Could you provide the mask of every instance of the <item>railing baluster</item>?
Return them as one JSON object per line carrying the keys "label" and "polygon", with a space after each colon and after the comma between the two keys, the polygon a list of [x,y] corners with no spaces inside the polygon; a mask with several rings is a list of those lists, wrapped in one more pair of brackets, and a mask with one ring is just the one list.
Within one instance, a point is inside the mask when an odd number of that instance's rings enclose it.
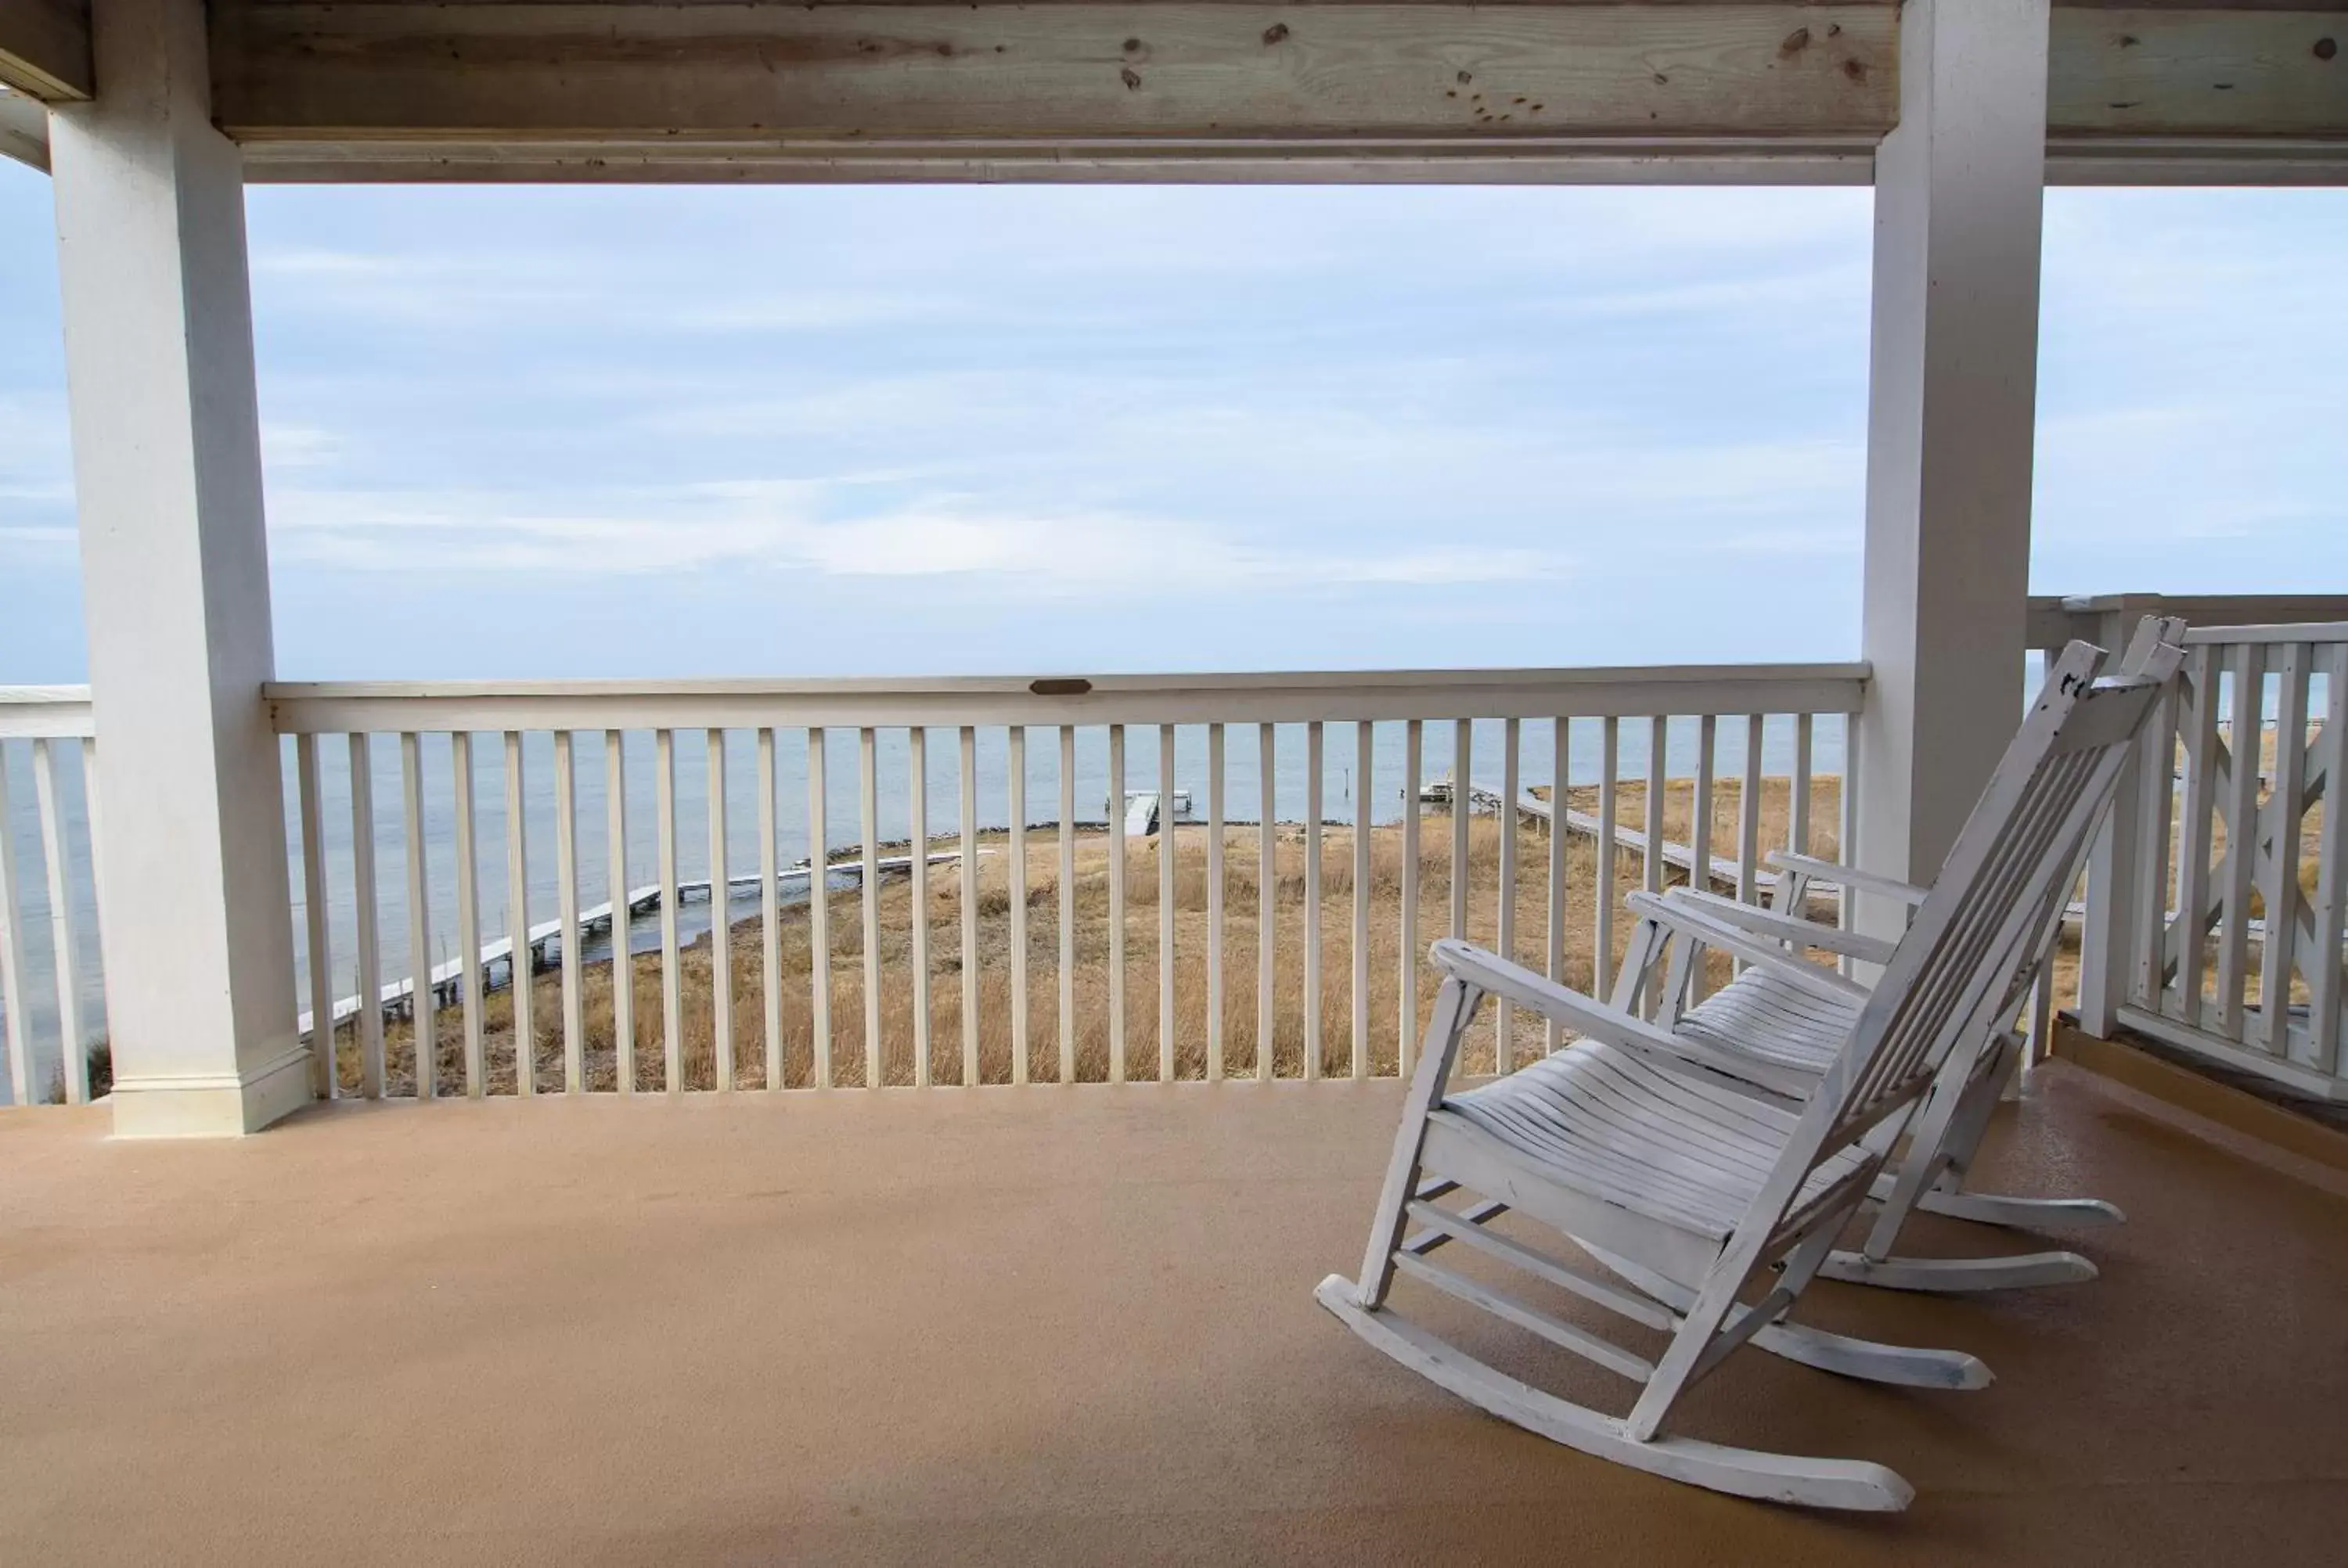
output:
{"label": "railing baluster", "polygon": [[[1696,772],[1691,787],[1690,856],[1689,886],[1708,893],[1712,888],[1711,868],[1716,757],[1716,715],[1706,713],[1698,718]],[[1690,964],[1686,994],[1682,1005],[1692,1006],[1702,999],[1704,993],[1704,965],[1699,960]]]}
{"label": "railing baluster", "polygon": [[561,974],[565,1091],[575,1095],[585,1091],[582,966],[581,962],[580,905],[577,868],[576,765],[573,734],[569,729],[554,732],[559,940],[562,948]]}
{"label": "railing baluster", "polygon": [[1219,723],[1208,725],[1209,773],[1208,917],[1209,946],[1207,974],[1207,1079],[1218,1082],[1224,1077],[1225,1037],[1224,1011],[1226,941],[1225,886],[1225,727]]}
{"label": "railing baluster", "polygon": [[355,1026],[360,1048],[363,1096],[372,1099],[382,1097],[386,1073],[375,822],[374,818],[371,735],[355,732],[348,738],[352,815],[357,1000]]}
{"label": "railing baluster", "polygon": [[[1546,918],[1546,976],[1555,983],[1565,984],[1565,939],[1568,910],[1567,889],[1568,867],[1567,846],[1570,800],[1570,720],[1561,715],[1552,719],[1551,784]],[[1562,1026],[1553,1018],[1544,1020],[1544,1048],[1552,1053],[1562,1046]]]}
{"label": "railing baluster", "polygon": [[1375,732],[1371,721],[1364,720],[1355,723],[1356,757],[1352,803],[1354,827],[1352,844],[1353,892],[1351,945],[1351,1076],[1357,1080],[1369,1076],[1369,1016],[1370,996],[1369,963],[1372,808]]}
{"label": "railing baluster", "polygon": [[1120,1084],[1126,1081],[1126,950],[1127,837],[1125,815],[1127,782],[1124,726],[1108,725],[1108,1081]]}
{"label": "railing baluster", "polygon": [[781,941],[779,917],[776,737],[772,727],[762,727],[757,732],[756,749],[761,938],[762,1020],[765,1088],[770,1091],[784,1088],[781,997]]}
{"label": "railing baluster", "polygon": [[[303,850],[305,941],[312,1016],[311,1046],[320,1096],[331,1100],[336,1094],[332,963],[328,936],[326,876],[324,857],[323,810],[317,735],[304,733],[295,738],[297,784]],[[8,907],[10,869],[5,777],[0,779],[0,949],[5,947],[14,926]],[[15,981],[13,973],[0,976],[0,988],[13,997]],[[479,1079],[469,1058],[469,1093]],[[5,759],[0,757],[0,773],[5,773]]]}
{"label": "railing baluster", "polygon": [[2242,1043],[2250,892],[2253,886],[2258,835],[2256,822],[2261,770],[2261,723],[2263,715],[2264,648],[2247,642],[2235,645],[2227,845],[2225,904],[2218,961],[2219,1032],[2230,1041]]}
{"label": "railing baluster", "polygon": [[2167,981],[2165,955],[2169,930],[2168,916],[2177,803],[2178,731],[2180,721],[2180,683],[2171,681],[2158,695],[2138,764],[2143,794],[2138,817],[2143,846],[2137,884],[2130,999],[2137,1007],[2159,1012]]}
{"label": "railing baluster", "polygon": [[[2260,1043],[2271,1055],[2291,1057],[2289,1022],[2300,895],[2298,874],[2305,799],[2306,706],[2310,649],[2306,643],[2290,643],[2283,646],[2280,658],[2276,737],[2277,754],[2271,804],[2277,819],[2262,889],[2265,921],[2259,975]],[[2265,836],[2262,833],[2251,835],[2252,845]]]}
{"label": "railing baluster", "polygon": [[860,729],[860,817],[861,835],[860,890],[863,950],[862,954],[865,1079],[867,1091],[877,1091],[883,1084],[880,1001],[880,958],[879,937],[877,822],[877,733],[869,726]]}
{"label": "railing baluster", "polygon": [[32,1102],[32,1046],[24,983],[27,967],[23,946],[23,927],[16,871],[16,857],[7,774],[7,743],[0,739],[0,1025],[5,1028],[12,1103],[20,1107]]}
{"label": "railing baluster", "polygon": [[1602,721],[1598,834],[1595,850],[1592,983],[1601,995],[1611,991],[1613,964],[1615,856],[1618,825],[1618,781],[1620,753],[1620,719],[1610,715]]}
{"label": "railing baluster", "polygon": [[1026,802],[1027,770],[1025,726],[1010,725],[1006,740],[1008,779],[1007,783],[1009,925],[1012,956],[1011,982],[1012,1084],[1024,1086],[1030,1079],[1029,989],[1029,937],[1027,925]]}
{"label": "railing baluster", "polygon": [[[533,968],[530,938],[524,756],[520,732],[503,732],[505,801],[506,807],[509,970],[517,1095],[535,1093],[535,1063],[532,974]],[[361,918],[366,921],[373,901],[372,833],[366,835],[367,868],[359,877]],[[354,735],[354,804],[356,812],[359,787],[356,776],[364,763]],[[375,947],[374,940],[363,924],[360,944],[363,964]],[[374,1054],[381,1054],[378,1040]]]}
{"label": "railing baluster", "polygon": [[2319,866],[2313,909],[2314,926],[2310,970],[2311,1064],[2319,1071],[2337,1075],[2341,1066],[2343,917],[2348,917],[2348,812],[2343,812],[2348,788],[2348,641],[2334,645],[2326,672],[2326,702],[2318,757],[2323,783],[2323,819],[2320,832]]}
{"label": "railing baluster", "polygon": [[1403,793],[1404,801],[1401,884],[1399,890],[1397,1056],[1399,1077],[1407,1081],[1414,1069],[1417,1023],[1418,955],[1416,951],[1420,890],[1420,844],[1424,721],[1414,719],[1406,722]]}
{"label": "railing baluster", "polygon": [[913,1077],[916,1087],[928,1088],[932,1082],[931,1056],[932,1000],[928,931],[928,827],[926,729],[917,724],[908,729],[909,767],[909,896],[911,941]]}
{"label": "railing baluster", "polygon": [[1324,753],[1323,723],[1314,720],[1307,725],[1307,818],[1305,878],[1305,943],[1303,989],[1303,1076],[1308,1081],[1321,1077],[1323,1019],[1322,903],[1322,871]]}
{"label": "railing baluster", "polygon": [[1467,939],[1470,870],[1470,819],[1472,815],[1472,758],[1473,722],[1466,718],[1454,721],[1454,786],[1452,794],[1449,936],[1456,939]]}
{"label": "railing baluster", "polygon": [[1059,1058],[1059,1082],[1066,1084],[1075,1081],[1075,727],[1065,723],[1058,727],[1058,907],[1057,1014]]}
{"label": "railing baluster", "polygon": [[1766,715],[1759,713],[1746,715],[1746,730],[1739,802],[1736,897],[1747,904],[1757,902],[1760,829],[1762,811],[1762,768]]}
{"label": "railing baluster", "polygon": [[680,1092],[684,1082],[682,994],[679,943],[677,852],[674,732],[665,728],[655,731],[655,809],[661,917],[660,921],[663,991],[664,1079],[665,1092]]}
{"label": "railing baluster", "polygon": [[726,740],[724,729],[711,728],[705,734],[707,788],[708,873],[710,881],[710,956],[713,1031],[713,1085],[717,1091],[731,1091],[736,1086],[729,911],[729,878],[726,775]]}
{"label": "railing baluster", "polygon": [[1175,1077],[1175,992],[1177,860],[1175,833],[1175,727],[1171,723],[1160,726],[1159,753],[1159,1082],[1171,1082]]}
{"label": "railing baluster", "polygon": [[1646,842],[1642,866],[1643,889],[1659,893],[1669,880],[1664,856],[1664,809],[1666,803],[1668,763],[1668,719],[1661,714],[1650,718],[1643,828]]}
{"label": "railing baluster", "polygon": [[46,882],[52,938],[53,975],[60,1044],[60,1071],[67,1104],[82,1104],[89,1099],[88,1060],[84,1047],[79,1005],[78,954],[72,919],[67,839],[56,780],[52,746],[47,737],[36,737],[32,743],[36,808],[45,858]]}
{"label": "railing baluster", "polygon": [[[463,1021],[465,1094],[478,1099],[486,1092],[485,1032],[482,975],[472,735],[469,731],[458,730],[450,733],[455,825],[460,999]],[[305,804],[305,862],[309,814]],[[323,924],[315,942],[324,946]],[[315,759],[304,758],[305,767]]]}
{"label": "railing baluster", "polygon": [[[1855,714],[1842,714],[1842,742],[1843,758],[1839,801],[1838,860],[1844,865],[1856,864],[1859,836],[1859,811],[1864,795],[1859,774],[1859,752],[1852,734]],[[1858,905],[1855,891],[1846,886],[1837,892],[1838,927],[1847,932],[1858,929]],[[1856,978],[1859,961],[1846,956],[1837,966],[1845,978]]]}
{"label": "railing baluster", "polygon": [[809,837],[810,1022],[813,1087],[824,1091],[833,1087],[833,1045],[830,1008],[830,950],[827,806],[827,732],[819,726],[807,730],[807,773]]}
{"label": "railing baluster", "polygon": [[616,1083],[619,1093],[633,1093],[635,1090],[634,1020],[633,985],[631,892],[628,873],[623,731],[613,729],[605,731],[607,868],[607,882],[611,908],[610,938]]}
{"label": "railing baluster", "polygon": [[1812,839],[1814,716],[1807,711],[1795,716],[1796,753],[1790,799],[1787,845],[1792,854],[1809,855]]}
{"label": "railing baluster", "polygon": [[[1499,884],[1496,940],[1500,956],[1511,962],[1516,962],[1516,907],[1518,897],[1521,720],[1512,716],[1504,721],[1498,875]],[[1513,1052],[1513,1012],[1506,999],[1499,999],[1494,1010],[1495,1072],[1505,1073],[1511,1070]]]}
{"label": "railing baluster", "polygon": [[411,976],[409,999],[415,1065],[415,1095],[420,1100],[433,1097],[437,1086],[437,1020],[429,941],[430,925],[419,733],[401,733],[403,808],[407,846],[407,884]]}
{"label": "railing baluster", "polygon": [[106,843],[102,825],[96,738],[92,736],[82,737],[79,742],[83,785],[84,829],[88,845],[93,895],[93,916],[98,927],[98,972],[101,988],[105,978],[105,926],[107,912],[101,891],[106,885],[105,867]]}
{"label": "railing baluster", "polygon": [[1267,1082],[1274,1078],[1275,1020],[1277,851],[1276,845],[1276,731],[1272,722],[1259,723],[1260,758],[1258,1004],[1256,1078]]}
{"label": "railing baluster", "polygon": [[959,870],[963,1061],[961,1086],[974,1087],[980,1080],[979,1047],[980,958],[977,923],[978,889],[975,729],[966,724],[960,729],[960,864]]}
{"label": "railing baluster", "polygon": [[2213,833],[2214,780],[2210,771],[2215,751],[2218,703],[2217,668],[2212,648],[2205,644],[2192,648],[2189,665],[2192,698],[2186,740],[2187,754],[2180,857],[2177,969],[2178,1019],[2189,1027],[2199,1027],[2202,1020],[2209,861]]}

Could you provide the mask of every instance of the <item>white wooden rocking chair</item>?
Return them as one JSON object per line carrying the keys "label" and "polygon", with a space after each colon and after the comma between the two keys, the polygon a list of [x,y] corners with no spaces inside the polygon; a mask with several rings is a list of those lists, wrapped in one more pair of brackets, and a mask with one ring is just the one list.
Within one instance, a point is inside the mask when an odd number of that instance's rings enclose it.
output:
{"label": "white wooden rocking chair", "polygon": [[[1315,1296],[1368,1343],[1493,1414],[1589,1453],[1722,1491],[1820,1506],[1896,1511],[1913,1494],[1900,1476],[1875,1462],[1786,1456],[1658,1434],[1684,1391],[1748,1339],[1815,1364],[1883,1381],[1969,1389],[1987,1383],[1987,1368],[1962,1353],[1883,1347],[1799,1328],[1784,1321],[1885,1165],[1892,1134],[1904,1129],[1998,976],[1994,958],[2026,941],[2095,819],[2086,798],[2102,758],[2133,742],[2159,683],[2145,677],[2090,684],[2096,649],[2075,642],[2062,657],[1872,992],[1817,969],[1859,1005],[1829,1063],[1798,1111],[1695,1071],[1714,1051],[1456,940],[1436,943],[1432,958],[1445,975],[1411,1082],[1358,1282],[1331,1275]],[[1611,1417],[1504,1375],[1396,1314],[1387,1297],[1401,1271],[1643,1385],[1627,1416]],[[1654,1363],[1427,1258],[1437,1237],[1462,1244],[1673,1337]],[[1462,1038],[1487,995],[1535,1009],[1584,1035],[1580,1044],[1457,1096],[1445,1092]],[[1564,1232],[1625,1284],[1593,1275],[1486,1227],[1498,1204]],[[1468,1209],[1445,1210],[1436,1200],[1460,1188],[1486,1200]],[[1789,968],[1799,962],[1756,942],[1760,957]]]}
{"label": "white wooden rocking chair", "polygon": [[[2027,1043],[2013,1023],[2056,943],[2078,866],[2051,891],[2035,934],[1945,1063],[1896,1167],[1879,1175],[1872,1195],[1879,1209],[1861,1247],[1830,1253],[1819,1271],[1827,1277],[1899,1289],[1964,1292],[2079,1282],[2097,1277],[2093,1262],[2067,1249],[1968,1259],[1900,1256],[1890,1250],[1916,1209],[1989,1224],[2024,1227],[2115,1224],[2125,1218],[2116,1204],[2092,1198],[2045,1198],[1970,1192],[1962,1186],[2003,1091],[2020,1066]],[[1810,889],[1820,883],[1873,894],[1915,907],[1926,901],[1927,889],[1804,856],[1779,854],[1768,857],[1778,881],[1766,910],[1685,887],[1628,900],[1639,916],[1615,993],[1615,1006],[1632,1006],[1650,996],[1655,1022],[1733,1056],[1748,1055],[1771,1069],[1823,1072],[1857,1003],[1848,997],[1810,995],[1777,964],[1747,968],[1714,997],[1682,1010],[1709,933],[1725,924],[1799,958],[1807,948],[1829,951],[1879,965],[1890,958],[1890,942],[1812,923],[1801,916]],[[2124,677],[2168,681],[2178,663],[2184,622],[2172,617],[2141,621],[2117,672]],[[2127,758],[2124,749],[2107,756],[2082,801],[2097,817],[2106,808]]]}

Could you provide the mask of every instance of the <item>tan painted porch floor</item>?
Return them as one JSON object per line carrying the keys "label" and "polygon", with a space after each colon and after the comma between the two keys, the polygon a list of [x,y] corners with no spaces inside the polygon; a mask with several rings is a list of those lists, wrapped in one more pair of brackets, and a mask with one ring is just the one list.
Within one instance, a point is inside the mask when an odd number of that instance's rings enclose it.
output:
{"label": "tan painted porch floor", "polygon": [[[1722,1499],[1582,1458],[1478,1414],[1369,1350],[1310,1300],[1323,1273],[1354,1269],[1399,1094],[1393,1084],[842,1093],[823,1099],[336,1106],[237,1145],[110,1144],[102,1111],[0,1115],[0,1562],[1771,1562],[2341,1563],[2348,1542],[2348,1202],[2202,1143],[2057,1066],[1997,1133],[1990,1173],[2017,1190],[2088,1190],[2126,1204],[2133,1223],[2078,1238],[2106,1271],[2095,1285],[1966,1302],[1819,1286],[1807,1316],[1829,1327],[1982,1354],[2000,1380],[1979,1394],[1887,1391],[1741,1353],[1691,1400],[1680,1428],[1696,1436],[1887,1461],[1919,1489],[1907,1515],[1858,1522]],[[1591,1399],[1621,1401],[1628,1387],[1496,1327],[1476,1334],[1496,1357]],[[1928,1239],[1991,1251],[2001,1234],[1939,1221]]]}

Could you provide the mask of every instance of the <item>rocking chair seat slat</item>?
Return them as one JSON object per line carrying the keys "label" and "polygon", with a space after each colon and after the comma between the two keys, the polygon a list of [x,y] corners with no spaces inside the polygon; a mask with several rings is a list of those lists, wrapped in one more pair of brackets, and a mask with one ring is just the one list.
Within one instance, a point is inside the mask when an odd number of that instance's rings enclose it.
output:
{"label": "rocking chair seat slat", "polygon": [[[1436,1116],[1470,1127],[1546,1180],[1653,1220],[1716,1241],[1725,1240],[1743,1218],[1796,1130],[1797,1116],[1771,1105],[1714,1095],[1633,1055],[1594,1041],[1586,1041],[1477,1089],[1447,1098]],[[1853,1147],[1822,1161],[1810,1177],[1797,1205],[1804,1205],[1857,1171],[1866,1155]]]}
{"label": "rocking chair seat slat", "polygon": [[1753,967],[1678,1019],[1673,1032],[1736,1056],[1752,1058],[1813,1074],[1823,1074],[1859,1016],[1859,1004],[1840,1002],[1806,992],[1770,970]]}

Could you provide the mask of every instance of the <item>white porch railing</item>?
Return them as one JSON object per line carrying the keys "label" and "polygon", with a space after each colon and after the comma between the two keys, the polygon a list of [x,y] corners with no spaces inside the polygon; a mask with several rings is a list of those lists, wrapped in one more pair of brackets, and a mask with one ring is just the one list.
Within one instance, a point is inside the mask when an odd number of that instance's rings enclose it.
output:
{"label": "white porch railing", "polygon": [[[98,989],[92,858],[97,840],[86,804],[95,774],[96,751],[89,693],[86,687],[0,686],[0,1038],[6,1063],[7,1103],[22,1105],[55,1099],[76,1104],[88,1100],[92,1089],[89,1030]],[[59,753],[77,753],[77,760],[60,767]]]}
{"label": "white porch railing", "polygon": [[[279,685],[269,693],[285,743],[302,1017],[336,1093],[456,1092],[1389,1074],[1407,1068],[1421,999],[1414,952],[1456,930],[1581,984],[1622,945],[1621,892],[1695,874],[1757,898],[1766,848],[1849,838],[1842,721],[1862,700],[1861,665],[915,682]],[[2139,771],[2089,869],[2078,928],[2075,1005],[2091,1033],[2124,1026],[2320,1096],[2348,1100],[2342,1037],[2348,836],[2327,833],[2327,793],[2348,740],[2348,598],[2034,600],[2034,641],[2082,634],[2120,647],[2130,618],[2157,610],[2199,615],[2184,682]],[[11,1102],[87,1099],[105,1016],[88,800],[97,749],[86,689],[0,687],[0,1032]],[[1155,790],[1193,802],[1167,835],[1107,804]],[[1481,1050],[1493,1068],[1549,1043],[1509,1021]],[[723,967],[695,946],[723,907],[739,951]],[[413,1047],[419,999],[438,1055],[419,1082]],[[516,931],[533,986],[513,987]],[[1472,811],[1443,819],[1460,777]],[[2248,733],[2260,736],[2252,769],[2235,765]]]}
{"label": "white porch railing", "polygon": [[[2293,610],[2331,616],[2309,622],[2192,625],[2181,685],[2147,735],[2132,798],[2123,798],[2088,879],[2078,994],[2083,1024],[2099,1034],[2116,1022],[2170,1045],[2320,1097],[2348,1102],[2348,1062],[2342,1059],[2343,898],[2348,898],[2348,835],[2330,831],[2330,796],[2348,748],[2348,596],[2335,599],[2206,602],[2209,611]],[[2127,614],[2168,605],[2131,600]]]}
{"label": "white porch railing", "polygon": [[[1848,835],[1838,789],[1845,716],[1860,705],[1865,667],[1861,665],[902,682],[275,685],[269,697],[294,751],[296,885],[308,1030],[335,1093],[469,1093],[1385,1075],[1407,1071],[1424,1002],[1419,951],[1447,928],[1580,980],[1621,946],[1620,893],[1696,864],[1753,896],[1766,849]],[[1107,809],[1137,788],[1205,803],[1204,817],[1136,845],[1128,813]],[[1520,807],[1449,815],[1447,853],[1427,843],[1425,800],[1443,774]],[[693,944],[693,888],[719,888],[740,945],[724,964]],[[1532,1020],[1501,1019],[1481,1049],[1495,1068],[1547,1044]],[[1561,780],[1582,799],[1551,835],[1540,787]],[[528,970],[553,969],[546,982],[513,986],[516,930]]]}

